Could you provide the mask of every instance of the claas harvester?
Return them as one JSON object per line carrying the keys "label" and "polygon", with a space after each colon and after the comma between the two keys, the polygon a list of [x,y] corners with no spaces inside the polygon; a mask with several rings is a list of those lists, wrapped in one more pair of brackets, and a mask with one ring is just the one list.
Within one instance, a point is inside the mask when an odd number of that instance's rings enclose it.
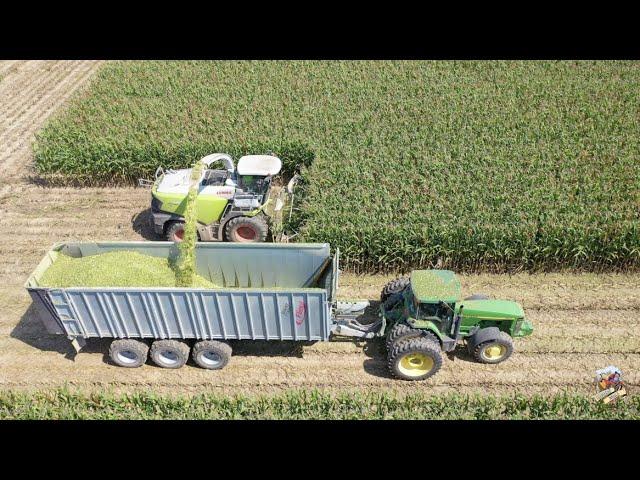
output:
{"label": "claas harvester", "polygon": [[[278,157],[271,155],[247,155],[240,158],[236,167],[231,156],[223,153],[215,153],[204,157],[199,161],[205,165],[198,181],[197,206],[197,233],[199,241],[224,241],[246,243],[266,242],[269,231],[269,223],[265,208],[269,205],[272,179],[281,172],[282,162]],[[184,217],[192,172],[191,168],[164,171],[159,167],[154,181],[139,179],[140,185],[151,186],[151,224],[156,234],[170,241],[179,243],[183,240],[185,222]]]}

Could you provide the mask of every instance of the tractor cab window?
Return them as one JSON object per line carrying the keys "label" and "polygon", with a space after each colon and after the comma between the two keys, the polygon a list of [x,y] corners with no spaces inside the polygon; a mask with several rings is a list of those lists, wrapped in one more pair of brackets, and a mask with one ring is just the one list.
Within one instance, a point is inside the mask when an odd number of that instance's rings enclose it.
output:
{"label": "tractor cab window", "polygon": [[[453,317],[451,310],[444,304],[432,303],[420,303],[418,306],[418,319],[427,319],[435,323],[439,328],[443,328],[448,325]],[[449,305],[453,308],[454,308],[454,305]]]}
{"label": "tractor cab window", "polygon": [[421,303],[419,307],[419,313],[421,318],[426,317],[431,317],[438,316],[439,308],[437,304],[429,303]]}

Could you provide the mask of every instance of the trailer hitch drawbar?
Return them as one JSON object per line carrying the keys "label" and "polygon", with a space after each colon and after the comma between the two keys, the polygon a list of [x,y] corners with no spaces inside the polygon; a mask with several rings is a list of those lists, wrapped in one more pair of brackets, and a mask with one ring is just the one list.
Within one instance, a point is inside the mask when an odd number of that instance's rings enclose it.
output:
{"label": "trailer hitch drawbar", "polygon": [[363,315],[366,308],[370,305],[368,301],[360,301],[358,302],[338,302],[334,316],[334,323],[331,328],[331,333],[335,335],[369,339],[381,335],[385,327],[385,322],[384,318],[368,324],[362,324],[357,319]]}

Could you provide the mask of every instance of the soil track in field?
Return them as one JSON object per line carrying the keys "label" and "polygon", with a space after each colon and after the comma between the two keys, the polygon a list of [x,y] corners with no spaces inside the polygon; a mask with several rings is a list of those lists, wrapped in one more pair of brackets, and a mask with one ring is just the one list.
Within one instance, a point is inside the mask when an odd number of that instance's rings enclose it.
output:
{"label": "soil track in field", "polygon": [[[534,336],[516,340],[516,353],[508,362],[495,366],[473,363],[462,349],[453,360],[445,359],[443,368],[432,380],[416,383],[402,382],[388,377],[384,349],[377,343],[332,342],[303,347],[277,343],[243,342],[236,346],[236,354],[227,368],[218,372],[206,371],[190,365],[178,371],[165,370],[149,365],[133,370],[116,367],[106,362],[107,341],[91,341],[84,352],[74,358],[67,338],[47,334],[30,309],[31,301],[22,284],[54,242],[77,240],[138,240],[150,237],[145,224],[149,195],[147,190],[132,188],[50,188],[35,185],[27,180],[33,175],[31,149],[33,135],[51,113],[88,81],[99,65],[93,62],[0,62],[0,212],[3,233],[0,237],[0,388],[39,389],[67,385],[83,389],[150,390],[166,393],[197,393],[209,390],[228,393],[266,393],[293,387],[351,391],[391,389],[401,392],[422,391],[432,392],[459,391],[489,394],[575,392],[590,393],[595,370],[613,364],[621,368],[632,393],[640,383],[640,274],[619,275],[571,274],[463,275],[464,293],[483,293],[520,301],[535,325]],[[346,274],[341,277],[341,297],[377,300],[381,288],[392,276],[358,276]]]}

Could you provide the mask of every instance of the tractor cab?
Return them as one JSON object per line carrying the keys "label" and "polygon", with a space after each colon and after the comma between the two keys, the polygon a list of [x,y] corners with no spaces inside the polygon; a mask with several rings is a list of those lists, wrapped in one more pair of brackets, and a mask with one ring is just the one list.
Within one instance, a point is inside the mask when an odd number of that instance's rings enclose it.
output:
{"label": "tractor cab", "polygon": [[456,305],[461,295],[461,284],[454,272],[446,270],[417,270],[412,272],[408,290],[405,296],[405,301],[414,319],[421,321],[430,321],[442,332],[449,332],[454,322],[457,313]]}
{"label": "tractor cab", "polygon": [[380,312],[384,327],[380,335],[385,335],[389,366],[395,376],[409,380],[425,379],[435,374],[442,364],[442,352],[447,352],[452,359],[457,345],[463,339],[470,355],[478,362],[495,364],[506,360],[513,353],[513,338],[532,334],[533,326],[526,318],[521,305],[513,301],[493,299],[479,294],[461,298],[461,285],[454,272],[446,270],[420,270],[412,272],[410,277],[405,276],[388,282],[382,290]]}

